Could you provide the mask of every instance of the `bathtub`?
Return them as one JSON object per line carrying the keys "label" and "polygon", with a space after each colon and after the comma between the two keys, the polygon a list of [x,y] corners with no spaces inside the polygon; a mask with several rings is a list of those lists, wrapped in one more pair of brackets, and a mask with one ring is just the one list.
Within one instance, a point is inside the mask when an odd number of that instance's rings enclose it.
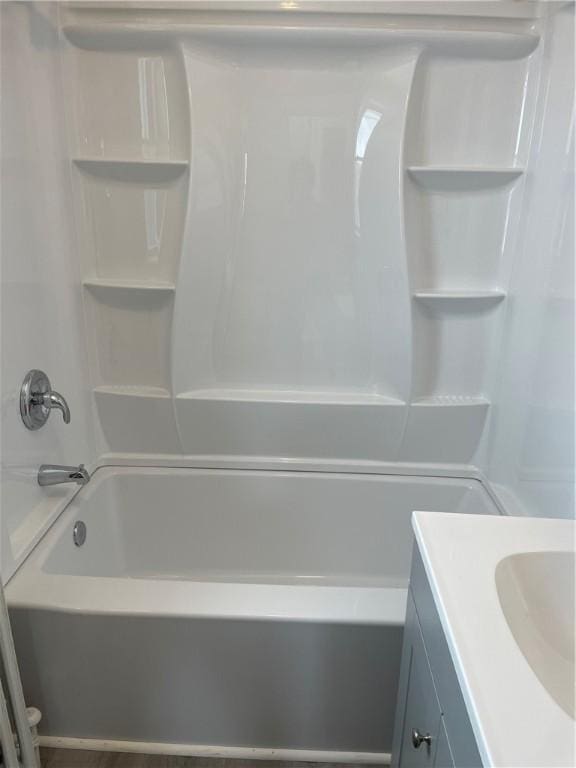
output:
{"label": "bathtub", "polygon": [[[41,730],[45,743],[202,755],[299,757],[303,759],[385,761],[390,750],[412,538],[409,516],[414,509],[492,514],[498,513],[479,481],[378,475],[231,470],[101,468],[76,496],[6,587],[27,702],[43,710]],[[73,528],[78,519],[85,523],[88,537],[81,547],[73,542]]]}

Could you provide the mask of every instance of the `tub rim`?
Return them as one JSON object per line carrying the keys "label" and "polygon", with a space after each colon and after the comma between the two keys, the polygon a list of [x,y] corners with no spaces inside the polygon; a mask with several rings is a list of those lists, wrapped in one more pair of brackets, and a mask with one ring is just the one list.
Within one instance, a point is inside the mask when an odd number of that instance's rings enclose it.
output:
{"label": "tub rim", "polygon": [[311,475],[357,481],[407,483],[411,481],[439,483],[454,482],[476,489],[486,504],[498,512],[481,481],[475,478],[420,475],[334,472],[300,472],[289,469],[247,469],[223,467],[124,466],[98,466],[90,482],[69,500],[58,517],[12,577],[5,588],[10,609],[49,610],[76,614],[184,618],[238,619],[403,626],[405,615],[408,581],[397,586],[350,586],[295,584],[276,584],[140,578],[121,576],[92,576],[51,573],[44,570],[43,565],[53,547],[76,516],[79,504],[94,494],[107,479],[115,476],[185,474],[198,475],[213,474],[290,477]]}

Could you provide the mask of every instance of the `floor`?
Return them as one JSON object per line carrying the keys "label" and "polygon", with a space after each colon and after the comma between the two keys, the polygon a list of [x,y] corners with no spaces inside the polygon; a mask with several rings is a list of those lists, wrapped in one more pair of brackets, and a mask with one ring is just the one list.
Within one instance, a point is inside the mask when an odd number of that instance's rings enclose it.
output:
{"label": "floor", "polygon": [[242,760],[137,754],[102,752],[82,750],[54,749],[42,748],[41,753],[42,768],[365,768],[365,766],[350,764],[337,764],[302,762],[287,762],[256,760]]}

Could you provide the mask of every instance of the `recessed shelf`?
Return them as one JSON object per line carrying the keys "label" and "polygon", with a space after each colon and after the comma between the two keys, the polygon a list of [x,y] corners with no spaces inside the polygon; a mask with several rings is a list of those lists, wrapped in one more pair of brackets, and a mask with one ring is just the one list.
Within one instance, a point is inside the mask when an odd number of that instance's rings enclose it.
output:
{"label": "recessed shelf", "polygon": [[447,191],[476,190],[507,185],[525,173],[523,168],[515,167],[459,166],[411,165],[407,169],[408,174],[421,186],[428,189],[442,190]]}
{"label": "recessed shelf", "polygon": [[108,387],[143,386],[155,391],[170,389],[170,332],[172,316],[172,292],[168,293],[114,286],[91,285],[85,293],[85,305],[93,363],[94,383]]}
{"label": "recessed shelf", "polygon": [[425,397],[418,398],[411,403],[412,406],[419,407],[427,407],[431,406],[440,407],[487,407],[491,404],[489,400],[480,396],[454,395],[433,395]]}
{"label": "recessed shelf", "polygon": [[130,396],[139,397],[170,398],[171,394],[169,390],[164,388],[150,386],[128,385],[103,385],[95,387],[93,391],[98,394]]}
{"label": "recessed shelf", "polygon": [[93,176],[127,182],[138,183],[165,183],[175,180],[185,172],[189,166],[188,161],[182,160],[127,159],[73,158],[74,165],[80,170]]}
{"label": "recessed shelf", "polygon": [[247,402],[290,403],[344,405],[397,406],[406,404],[402,400],[377,394],[321,391],[275,390],[241,389],[215,389],[195,390],[178,394],[178,399]]}
{"label": "recessed shelf", "polygon": [[496,305],[503,301],[506,295],[503,291],[491,290],[493,291],[418,291],[414,292],[413,296],[415,300],[435,308],[444,309],[455,308],[465,310]]}
{"label": "recessed shelf", "polygon": [[174,415],[173,403],[168,389],[157,387],[121,385],[117,386],[101,386],[94,389],[94,397],[103,433],[110,450],[125,453],[165,453],[170,454],[182,452]]}
{"label": "recessed shelf", "polygon": [[172,294],[175,290],[174,284],[158,282],[132,281],[112,280],[97,278],[83,280],[83,286],[93,294],[117,293],[122,291],[126,291],[130,293],[137,293]]}

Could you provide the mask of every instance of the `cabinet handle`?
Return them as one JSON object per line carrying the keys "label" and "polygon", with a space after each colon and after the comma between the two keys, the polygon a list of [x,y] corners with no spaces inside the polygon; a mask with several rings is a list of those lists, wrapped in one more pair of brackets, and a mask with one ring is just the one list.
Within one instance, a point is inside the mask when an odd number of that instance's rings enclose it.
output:
{"label": "cabinet handle", "polygon": [[411,737],[412,744],[415,749],[417,749],[423,744],[421,743],[426,743],[429,748],[432,742],[432,738],[429,733],[425,734],[420,733],[417,729],[413,729]]}

